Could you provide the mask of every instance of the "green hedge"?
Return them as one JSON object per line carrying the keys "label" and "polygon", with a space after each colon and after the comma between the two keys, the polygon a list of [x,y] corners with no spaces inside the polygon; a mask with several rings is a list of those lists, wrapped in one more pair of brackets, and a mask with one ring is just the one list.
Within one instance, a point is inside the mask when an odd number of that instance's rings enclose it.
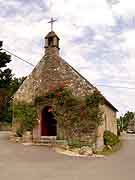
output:
{"label": "green hedge", "polygon": [[117,136],[113,133],[109,131],[105,131],[104,134],[104,145],[108,145],[113,146],[119,143],[120,141],[118,137],[119,136]]}

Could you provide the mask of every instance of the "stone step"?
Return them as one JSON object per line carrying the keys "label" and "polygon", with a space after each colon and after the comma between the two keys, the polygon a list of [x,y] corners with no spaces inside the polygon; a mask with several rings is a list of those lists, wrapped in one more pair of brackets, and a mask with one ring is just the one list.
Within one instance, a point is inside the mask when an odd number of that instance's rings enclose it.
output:
{"label": "stone step", "polygon": [[68,144],[66,140],[58,140],[51,138],[53,139],[40,138],[40,139],[37,143],[49,145],[54,144]]}
{"label": "stone step", "polygon": [[41,136],[40,139],[43,140],[56,140],[56,136]]}
{"label": "stone step", "polygon": [[47,144],[55,144],[55,141],[51,141],[43,140],[39,140],[38,143]]}
{"label": "stone step", "polygon": [[32,145],[39,146],[49,146],[47,147],[54,145],[51,143],[47,143],[37,142]]}

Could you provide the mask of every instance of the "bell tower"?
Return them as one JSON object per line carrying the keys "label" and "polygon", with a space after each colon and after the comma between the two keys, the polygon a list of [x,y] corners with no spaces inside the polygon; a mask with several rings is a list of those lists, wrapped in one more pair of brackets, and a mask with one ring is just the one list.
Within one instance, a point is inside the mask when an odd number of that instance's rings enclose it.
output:
{"label": "bell tower", "polygon": [[53,22],[57,21],[52,18],[50,19],[52,20],[47,23],[51,23],[51,31],[46,35],[45,40],[45,54],[46,54],[50,53],[48,54],[53,53],[59,54],[59,48],[60,50],[59,45],[59,41],[60,39],[59,38],[53,30]]}

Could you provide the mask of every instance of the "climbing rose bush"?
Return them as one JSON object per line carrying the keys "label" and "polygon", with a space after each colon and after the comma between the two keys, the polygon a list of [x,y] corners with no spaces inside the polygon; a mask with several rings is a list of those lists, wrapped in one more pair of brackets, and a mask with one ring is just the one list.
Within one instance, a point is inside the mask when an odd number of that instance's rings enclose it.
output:
{"label": "climbing rose bush", "polygon": [[103,102],[103,98],[100,92],[96,91],[96,90],[91,94],[89,96],[81,97],[74,96],[70,90],[63,84],[60,84],[60,85],[56,87],[52,86],[49,88],[48,94],[47,92],[45,96],[40,96],[35,99],[35,104],[37,105],[44,104],[44,106],[51,105],[55,111],[55,114],[58,124],[59,127],[63,133],[64,140],[65,139],[73,139],[71,138],[76,137],[81,138],[85,133],[85,135],[89,135],[91,133],[91,129],[93,129],[89,127],[93,127],[94,131],[102,122],[102,112],[100,106]]}

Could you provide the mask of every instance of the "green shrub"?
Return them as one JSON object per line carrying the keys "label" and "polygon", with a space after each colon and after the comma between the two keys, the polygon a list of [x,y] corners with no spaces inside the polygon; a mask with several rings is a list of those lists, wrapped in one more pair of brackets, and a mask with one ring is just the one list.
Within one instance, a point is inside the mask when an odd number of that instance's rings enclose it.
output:
{"label": "green shrub", "polygon": [[69,142],[68,140],[68,145],[73,148],[80,148],[82,145],[80,141],[78,140],[70,140]]}
{"label": "green shrub", "polygon": [[89,144],[86,142],[82,142],[79,140],[75,139],[73,140],[68,140],[68,145],[72,148],[81,148],[83,146],[90,146],[91,148],[91,144]]}
{"label": "green shrub", "polygon": [[18,137],[22,137],[23,135],[23,129],[22,128],[18,128],[16,131],[16,136]]}
{"label": "green shrub", "polygon": [[104,144],[107,145],[113,146],[119,143],[120,141],[118,137],[119,136],[117,136],[113,133],[109,131],[105,131],[104,134]]}
{"label": "green shrub", "polygon": [[[38,122],[37,121],[37,112],[36,107],[32,106],[34,105],[28,104],[17,104],[15,105],[14,106],[14,116],[16,120],[20,125],[20,128],[24,131],[22,132],[27,131],[32,131],[35,126],[36,126]],[[19,131],[21,130],[19,128],[18,131],[20,133]]]}

